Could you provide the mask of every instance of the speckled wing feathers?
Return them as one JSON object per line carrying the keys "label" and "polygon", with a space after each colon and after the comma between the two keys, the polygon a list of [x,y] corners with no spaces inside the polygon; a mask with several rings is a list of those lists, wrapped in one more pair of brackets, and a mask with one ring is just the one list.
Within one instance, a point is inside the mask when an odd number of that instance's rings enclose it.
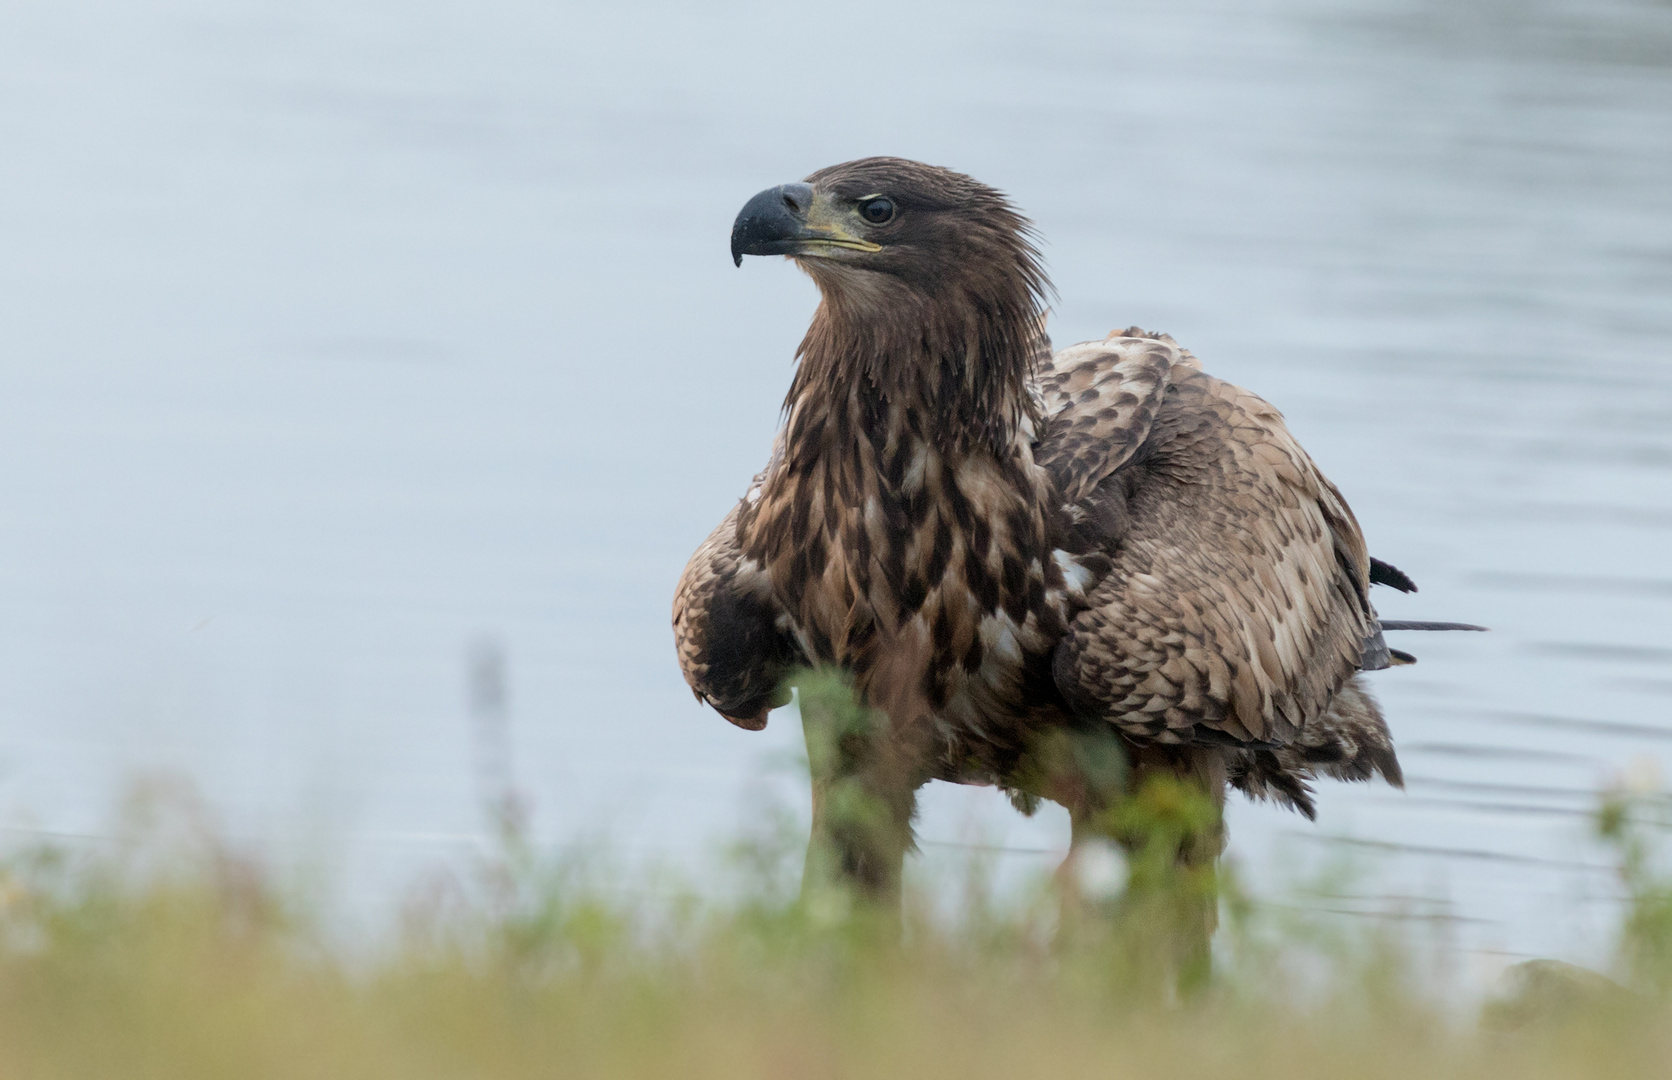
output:
{"label": "speckled wing feathers", "polygon": [[1378,633],[1367,598],[1369,558],[1356,522],[1341,496],[1289,434],[1278,411],[1253,394],[1212,377],[1169,338],[1133,330],[1059,352],[1039,378],[1048,419],[1045,438],[1035,452],[1073,505],[1086,505],[1117,488],[1122,504],[1102,547],[1113,561],[1058,647],[1054,664],[1058,685],[1079,713],[1104,717],[1140,742],[1243,744],[1282,755],[1263,773],[1251,766],[1242,773],[1271,790],[1276,775],[1296,784],[1312,770],[1300,748],[1311,738],[1331,747],[1332,760],[1359,761],[1361,755],[1340,745],[1369,746],[1387,731],[1367,694],[1358,693],[1337,711],[1352,715],[1352,741],[1329,735],[1331,710],[1360,665],[1366,641]]}
{"label": "speckled wing feathers", "polygon": [[1054,355],[1040,370],[1037,384],[1047,420],[1045,437],[1035,451],[1035,461],[1050,472],[1066,505],[1081,503],[1097,484],[1128,461],[1148,436],[1172,369],[1192,367],[1195,361],[1168,338],[1112,336],[1107,340],[1074,345]]}

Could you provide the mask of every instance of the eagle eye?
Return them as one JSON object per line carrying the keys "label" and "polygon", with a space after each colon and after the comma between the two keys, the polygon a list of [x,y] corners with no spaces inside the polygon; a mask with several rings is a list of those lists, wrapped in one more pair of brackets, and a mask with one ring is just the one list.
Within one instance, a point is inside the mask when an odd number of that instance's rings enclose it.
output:
{"label": "eagle eye", "polygon": [[862,200],[858,205],[859,214],[868,222],[877,225],[888,223],[895,215],[895,207],[893,201],[885,197],[877,196]]}

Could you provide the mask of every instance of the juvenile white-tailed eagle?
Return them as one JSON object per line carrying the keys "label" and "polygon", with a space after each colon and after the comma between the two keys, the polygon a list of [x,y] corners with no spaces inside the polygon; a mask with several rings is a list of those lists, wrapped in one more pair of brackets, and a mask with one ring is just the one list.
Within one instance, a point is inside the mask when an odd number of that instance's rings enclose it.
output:
{"label": "juvenile white-tailed eagle", "polygon": [[[1098,831],[1101,812],[1146,771],[1175,772],[1222,804],[1227,785],[1314,814],[1307,782],[1317,775],[1402,784],[1386,722],[1358,673],[1409,658],[1385,646],[1383,628],[1440,628],[1438,624],[1380,624],[1368,596],[1372,582],[1410,590],[1409,578],[1371,557],[1350,508],[1261,398],[1213,377],[1168,336],[1132,328],[1052,354],[1041,317],[1048,283],[1027,222],[1000,193],[958,173],[892,157],[838,164],[750,199],[732,229],[732,255],[787,255],[814,279],[823,297],[804,340],[770,462],[690,561],[674,596],[673,621],[681,667],[695,694],[740,727],[759,729],[782,697],[785,674],[798,665],[837,666],[886,724],[843,753],[841,768],[886,809],[893,829],[834,839],[843,873],[878,897],[896,891],[917,788],[930,779],[1000,785],[1024,800],[1047,797],[1068,807],[1077,839]],[[1118,769],[1098,765],[1098,746],[1115,747]],[[1214,857],[1222,844],[1218,832],[1196,859]]]}

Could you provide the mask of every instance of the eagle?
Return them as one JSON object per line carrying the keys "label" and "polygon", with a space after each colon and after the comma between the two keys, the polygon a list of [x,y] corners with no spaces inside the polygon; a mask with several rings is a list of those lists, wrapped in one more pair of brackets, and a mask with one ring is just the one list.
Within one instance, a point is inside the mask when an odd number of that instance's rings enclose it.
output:
{"label": "eagle", "polygon": [[[1049,285],[1031,224],[1002,193],[958,172],[895,157],[841,163],[753,196],[734,221],[731,255],[786,255],[814,280],[822,297],[801,346],[769,462],[689,561],[673,597],[673,624],[680,667],[695,696],[739,727],[757,731],[788,697],[784,679],[803,666],[839,670],[876,724],[844,744],[831,776],[814,778],[814,839],[833,846],[835,872],[866,897],[896,898],[918,790],[929,779],[999,786],[1025,807],[1049,798],[1069,810],[1075,846],[1094,835],[1132,843],[1110,825],[1110,807],[1153,775],[1170,775],[1222,808],[1228,787],[1315,816],[1310,783],[1318,776],[1403,785],[1390,730],[1361,673],[1413,660],[1385,643],[1384,629],[1463,629],[1462,625],[1380,622],[1370,598],[1373,583],[1412,592],[1411,579],[1370,555],[1354,513],[1264,399],[1213,376],[1170,336],[1131,327],[1053,353],[1044,325]],[[837,783],[869,796],[883,827],[837,828],[826,806]],[[1183,862],[1212,863],[1225,844],[1221,824],[1177,853]]]}

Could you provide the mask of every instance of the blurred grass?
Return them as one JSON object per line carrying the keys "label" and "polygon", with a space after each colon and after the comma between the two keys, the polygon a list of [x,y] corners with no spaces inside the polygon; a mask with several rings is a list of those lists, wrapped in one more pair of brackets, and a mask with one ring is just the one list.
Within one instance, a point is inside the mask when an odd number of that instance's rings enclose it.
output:
{"label": "blurred grass", "polygon": [[330,937],[326,918],[217,839],[187,795],[153,786],[125,804],[121,842],[91,854],[39,846],[12,852],[0,867],[0,1077],[482,1077],[1199,1077],[1666,1077],[1672,1064],[1671,900],[1659,856],[1666,804],[1658,794],[1620,789],[1602,797],[1597,833],[1614,848],[1630,908],[1620,933],[1619,983],[1555,964],[1531,968],[1506,1000],[1465,1008],[1425,965],[1423,944],[1382,928],[1324,934],[1307,920],[1275,921],[1228,887],[1215,976],[1206,991],[1172,1004],[1131,971],[1132,937],[1147,933],[1141,912],[1095,930],[1063,930],[1048,884],[1027,900],[1005,904],[984,893],[976,872],[959,918],[933,917],[919,896],[908,903],[903,939],[849,914],[801,904],[795,879],[802,836],[787,819],[770,821],[731,850],[732,898],[722,902],[679,891],[639,901],[593,857],[542,858],[509,823],[496,854],[456,888],[420,896],[385,945],[353,949]]}

